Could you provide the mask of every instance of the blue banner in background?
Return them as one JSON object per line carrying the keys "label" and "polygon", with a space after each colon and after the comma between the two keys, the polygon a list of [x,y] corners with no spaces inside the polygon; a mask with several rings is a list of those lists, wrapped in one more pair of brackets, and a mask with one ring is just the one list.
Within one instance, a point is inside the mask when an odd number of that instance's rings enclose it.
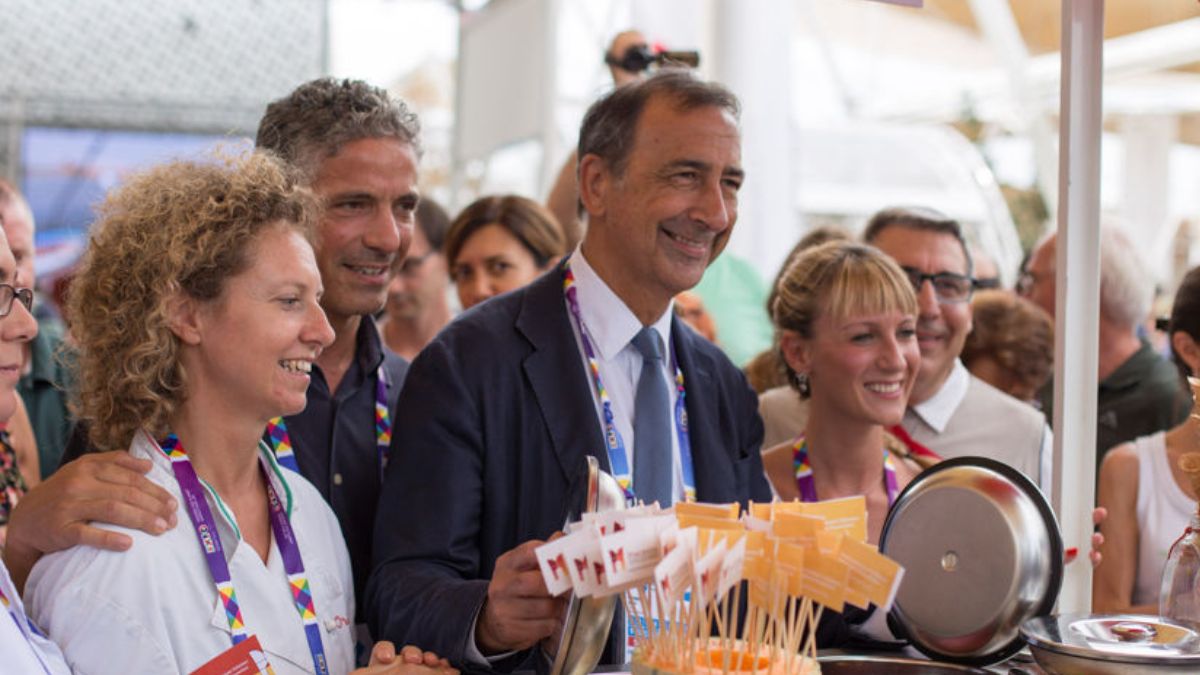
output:
{"label": "blue banner in background", "polygon": [[250,147],[250,139],[206,135],[115,130],[30,127],[24,131],[21,143],[23,170],[21,188],[32,208],[37,225],[38,278],[56,277],[72,265],[82,250],[87,231],[94,218],[93,208],[102,200],[106,192],[132,173],[171,159],[200,158],[215,148],[227,146],[231,154]]}

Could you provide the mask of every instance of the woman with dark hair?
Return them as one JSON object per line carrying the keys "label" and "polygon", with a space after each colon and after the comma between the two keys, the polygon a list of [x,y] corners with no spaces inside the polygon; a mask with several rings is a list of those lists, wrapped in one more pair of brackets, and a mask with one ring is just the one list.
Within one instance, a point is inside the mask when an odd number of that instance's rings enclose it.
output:
{"label": "woman with dark hair", "polygon": [[487,299],[530,283],[567,252],[564,236],[553,215],[543,206],[529,199],[515,195],[483,196],[465,208],[451,225],[445,244],[446,260],[463,309],[467,309]]}
{"label": "woman with dark hair", "polygon": [[[1096,568],[1093,586],[1093,606],[1097,612],[1132,612],[1157,614],[1162,572],[1171,545],[1187,525],[1196,508],[1197,495],[1178,463],[1181,454],[1200,451],[1200,420],[1190,417],[1177,427],[1116,446],[1106,454],[1099,472],[1098,505],[1108,509],[1108,519],[1102,523],[1104,564]],[[1175,363],[1182,376],[1190,378],[1200,375],[1200,266],[1188,272],[1177,291],[1168,326],[1168,334]],[[1191,379],[1193,393],[1200,389],[1200,383]]]}

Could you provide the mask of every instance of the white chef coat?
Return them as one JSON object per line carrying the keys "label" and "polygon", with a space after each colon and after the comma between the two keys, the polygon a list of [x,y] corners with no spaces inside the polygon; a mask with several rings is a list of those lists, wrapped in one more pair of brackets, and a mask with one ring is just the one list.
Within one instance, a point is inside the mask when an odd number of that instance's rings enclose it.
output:
{"label": "white chef coat", "polygon": [[[170,492],[179,502],[177,527],[156,537],[143,532],[108,526],[131,536],[135,542],[128,552],[112,552],[81,546],[47,556],[36,564],[27,585],[27,599],[34,619],[61,648],[76,673],[157,673],[193,671],[232,646],[230,628],[168,458],[148,435],[140,431],[131,443],[130,455],[150,459],[154,465],[147,477]],[[349,557],[337,520],[317,490],[300,475],[280,468],[265,445],[259,451],[268,459],[268,478],[285,506],[300,549],[314,602],[330,672],[347,673],[354,667],[354,595]],[[243,542],[231,512],[207,484],[206,497],[217,526],[247,631],[257,636],[276,674],[313,673],[313,663],[303,625],[294,603],[278,547],[273,542],[265,565],[253,547]]]}

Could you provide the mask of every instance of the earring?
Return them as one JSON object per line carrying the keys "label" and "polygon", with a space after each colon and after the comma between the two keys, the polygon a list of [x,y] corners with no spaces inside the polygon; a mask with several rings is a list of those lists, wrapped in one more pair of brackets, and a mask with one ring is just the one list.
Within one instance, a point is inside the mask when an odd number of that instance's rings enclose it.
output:
{"label": "earring", "polygon": [[796,387],[801,396],[805,398],[809,397],[811,390],[810,382],[807,373],[796,373]]}

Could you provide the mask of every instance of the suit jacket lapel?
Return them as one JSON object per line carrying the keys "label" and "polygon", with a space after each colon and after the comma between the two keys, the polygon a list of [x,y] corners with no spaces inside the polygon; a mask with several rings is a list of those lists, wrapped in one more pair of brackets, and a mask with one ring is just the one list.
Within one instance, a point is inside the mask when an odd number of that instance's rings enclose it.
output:
{"label": "suit jacket lapel", "polygon": [[[564,270],[561,264],[529,286],[515,325],[530,343],[534,351],[523,361],[523,368],[539,407],[565,480],[571,484],[585,465],[586,454],[596,455],[603,470],[612,472],[603,441],[603,435],[596,412],[592,390],[593,385],[585,370],[563,293]],[[623,614],[618,607],[602,662],[610,663],[618,661],[625,638]]]}
{"label": "suit jacket lapel", "polygon": [[523,368],[551,439],[555,454],[567,482],[575,479],[585,464],[584,455],[591,454],[597,456],[603,469],[610,470],[607,455],[603,450],[603,438],[591,393],[592,384],[587,377],[572,328],[563,293],[563,270],[561,265],[536,280],[529,286],[516,320],[516,328],[531,344],[533,351],[523,362]]}

